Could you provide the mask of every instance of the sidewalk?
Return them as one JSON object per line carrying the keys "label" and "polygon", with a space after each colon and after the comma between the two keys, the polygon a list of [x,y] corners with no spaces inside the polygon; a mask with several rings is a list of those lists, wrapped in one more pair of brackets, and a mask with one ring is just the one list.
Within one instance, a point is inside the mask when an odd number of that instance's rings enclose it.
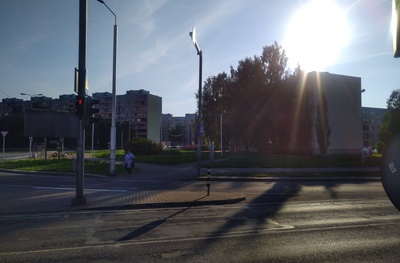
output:
{"label": "sidewalk", "polygon": [[[11,187],[0,184],[0,214],[21,213],[26,213],[75,211],[93,209],[101,209],[105,210],[116,209],[133,209],[190,206],[217,205],[231,204],[241,202],[247,198],[239,193],[216,192],[211,189],[208,196],[206,186],[203,191],[150,190],[121,190],[89,189],[85,186],[83,197],[86,199],[86,203],[80,205],[74,204],[73,200],[76,196],[75,188],[59,187],[36,187],[12,185]],[[195,181],[197,171],[191,165],[175,166],[169,167],[147,164],[139,164],[140,168],[133,176],[122,175],[114,177],[109,177],[85,174],[85,177],[95,177],[112,179],[147,181],[167,181],[176,180]],[[37,173],[41,174],[51,175],[55,173]],[[64,174],[73,178],[74,174]],[[0,170],[6,173],[7,170]],[[10,171],[10,173],[15,173],[15,171]]]}
{"label": "sidewalk", "polygon": [[[243,201],[247,198],[240,193],[214,192],[212,188],[208,196],[206,188],[202,191],[149,190],[116,190],[94,189],[84,189],[85,204],[77,205],[72,202],[76,196],[75,188],[61,188],[18,186],[0,186],[0,214],[66,211],[94,209],[131,209],[152,208],[231,204]],[[211,176],[212,180],[308,180],[324,179],[335,180],[381,180],[377,177],[280,177],[278,173],[293,173],[297,172],[306,173],[322,172],[323,173],[369,171],[379,171],[379,168],[359,167],[361,168],[305,168],[301,169],[283,168],[219,168],[211,169],[211,174],[227,174],[228,176]],[[197,170],[193,165],[162,166],[140,163],[134,176],[117,176],[116,179],[137,180],[161,180],[159,182],[177,180],[207,180],[206,176],[196,178]],[[256,172],[275,173],[277,177],[259,178],[244,178],[236,176],[229,176],[229,174],[248,173],[258,173]],[[207,174],[207,168],[201,168],[201,174]],[[84,175],[88,177],[97,175]]]}
{"label": "sidewalk", "polygon": [[[6,189],[6,187],[0,187],[1,194],[0,207],[0,214],[16,213],[51,212],[73,211],[93,209],[105,210],[116,209],[134,209],[153,208],[172,207],[193,206],[233,204],[245,200],[245,196],[238,193],[220,193],[211,191],[209,197],[206,191],[164,191],[160,190],[152,191],[124,191],[84,190],[84,196],[86,199],[86,204],[76,205],[72,202],[76,195],[74,190],[56,189],[37,189],[30,191],[24,188],[20,190],[10,189]],[[4,195],[9,197],[3,200]]]}

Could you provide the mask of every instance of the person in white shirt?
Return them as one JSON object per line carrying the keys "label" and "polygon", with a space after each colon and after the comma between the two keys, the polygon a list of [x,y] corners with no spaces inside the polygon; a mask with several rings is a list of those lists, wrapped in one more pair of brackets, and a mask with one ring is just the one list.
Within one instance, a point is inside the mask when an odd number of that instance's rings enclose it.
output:
{"label": "person in white shirt", "polygon": [[130,149],[127,149],[127,151],[125,155],[124,162],[125,167],[129,175],[133,174],[132,173],[132,168],[134,168],[134,156],[131,152]]}

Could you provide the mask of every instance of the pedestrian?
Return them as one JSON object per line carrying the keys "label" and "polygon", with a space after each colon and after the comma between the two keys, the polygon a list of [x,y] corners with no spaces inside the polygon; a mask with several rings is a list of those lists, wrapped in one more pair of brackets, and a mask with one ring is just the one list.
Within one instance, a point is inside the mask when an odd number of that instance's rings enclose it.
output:
{"label": "pedestrian", "polygon": [[124,160],[124,161],[125,168],[130,176],[132,173],[132,167],[133,169],[135,164],[134,161],[134,155],[132,154],[130,149],[127,149]]}

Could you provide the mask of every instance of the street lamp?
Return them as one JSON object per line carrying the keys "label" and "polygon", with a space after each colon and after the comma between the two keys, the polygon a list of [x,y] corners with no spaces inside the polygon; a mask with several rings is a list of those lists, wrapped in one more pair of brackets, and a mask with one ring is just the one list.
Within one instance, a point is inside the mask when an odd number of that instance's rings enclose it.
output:
{"label": "street lamp", "polygon": [[32,97],[41,96],[43,95],[41,94],[33,94],[33,95],[25,93],[19,93],[22,95],[30,96],[30,102],[31,100],[30,107],[32,110]]}
{"label": "street lamp", "polygon": [[117,21],[117,17],[115,14],[107,5],[103,0],[99,0],[97,1],[105,5],[109,11],[113,14],[115,18],[114,31],[113,54],[113,72],[112,95],[112,117],[111,121],[110,140],[110,175],[114,175],[115,171],[116,147],[116,74],[117,52],[117,34],[118,30]]}
{"label": "street lamp", "polygon": [[192,32],[188,32],[194,45],[197,51],[197,53],[199,57],[199,90],[198,97],[199,95],[198,110],[199,117],[198,124],[198,153],[198,176],[200,176],[201,160],[201,137],[200,139],[202,128],[202,116],[201,112],[202,102],[202,57],[202,51],[199,46],[196,39],[196,32],[194,26]]}

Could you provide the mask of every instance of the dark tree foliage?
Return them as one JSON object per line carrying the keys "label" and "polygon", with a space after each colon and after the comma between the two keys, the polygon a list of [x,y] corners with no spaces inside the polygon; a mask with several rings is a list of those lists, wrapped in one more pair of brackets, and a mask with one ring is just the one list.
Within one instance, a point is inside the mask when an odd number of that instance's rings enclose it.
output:
{"label": "dark tree foliage", "polygon": [[396,135],[400,133],[400,89],[396,89],[398,90],[393,90],[390,96],[387,101],[387,110],[384,116],[379,135],[382,142],[386,144]]}
{"label": "dark tree foliage", "polygon": [[161,145],[157,144],[153,141],[149,139],[136,137],[128,141],[124,147],[125,151],[126,150],[130,149],[134,155],[145,155],[160,154],[162,151]]}
{"label": "dark tree foliage", "polygon": [[223,135],[224,141],[229,141],[233,150],[255,148],[259,151],[268,151],[278,153],[311,153],[311,128],[310,107],[302,93],[304,91],[299,86],[302,75],[300,68],[296,69],[294,73],[290,73],[287,67],[287,58],[283,49],[276,42],[272,45],[264,47],[261,56],[248,57],[238,62],[237,69],[231,68],[229,77],[225,72],[208,78],[203,87],[203,103],[202,112],[206,133],[210,140],[219,141],[220,131],[220,116],[223,115]]}
{"label": "dark tree foliage", "polygon": [[203,101],[202,112],[203,122],[207,124],[204,128],[205,128],[205,132],[211,141],[219,143],[220,133],[220,117],[224,112],[227,107],[225,98],[230,82],[226,73],[224,72],[214,76],[210,77],[207,79],[203,88]]}

